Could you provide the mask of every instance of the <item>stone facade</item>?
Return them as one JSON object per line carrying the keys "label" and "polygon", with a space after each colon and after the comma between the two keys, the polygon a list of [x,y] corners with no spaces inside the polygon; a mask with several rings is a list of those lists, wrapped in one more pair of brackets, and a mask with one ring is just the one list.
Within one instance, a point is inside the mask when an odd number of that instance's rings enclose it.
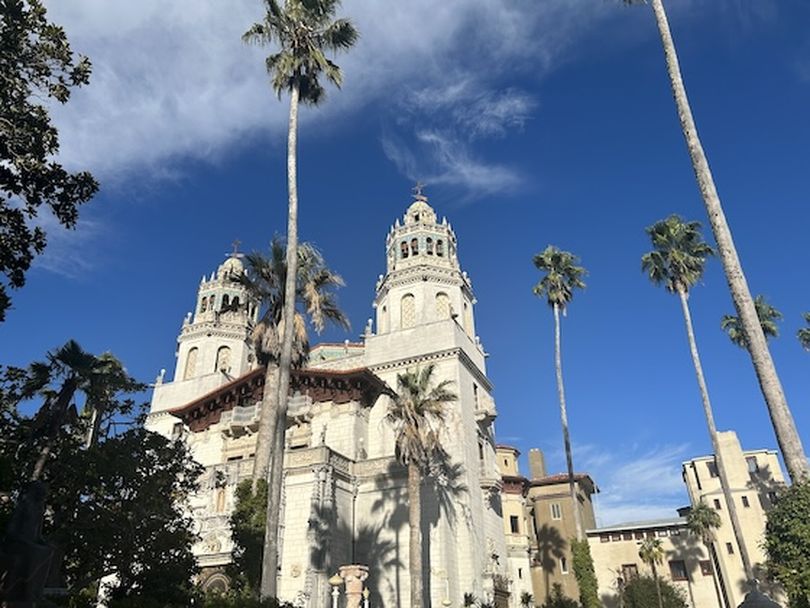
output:
{"label": "stone facade", "polygon": [[[484,350],[475,332],[471,281],[460,268],[455,234],[445,219],[439,222],[424,196],[417,195],[403,218],[390,229],[386,242],[387,272],[378,279],[375,298],[376,324],[369,320],[361,343],[325,344],[312,349],[309,367],[293,374],[286,454],[280,553],[279,597],[312,608],[328,606],[329,578],[344,564],[368,564],[372,606],[409,607],[408,538],[406,474],[394,459],[394,435],[384,420],[398,374],[427,364],[435,365],[435,381],[450,380],[459,400],[450,405],[442,439],[451,466],[425,482],[423,492],[423,547],[425,595],[431,605],[462,605],[465,592],[503,606],[518,606],[517,593],[510,593],[510,562],[503,522],[500,473],[496,461],[493,423],[496,416],[491,384],[486,375]],[[200,285],[196,312],[185,319],[178,342],[178,359],[173,383],[158,379],[147,424],[153,431],[187,442],[205,470],[202,489],[189,505],[201,538],[194,551],[208,576],[202,586],[223,586],[222,567],[229,562],[232,548],[228,526],[236,482],[251,475],[264,369],[257,367],[248,336],[259,311],[234,278],[244,270],[236,253]],[[237,296],[243,307],[232,307]]]}

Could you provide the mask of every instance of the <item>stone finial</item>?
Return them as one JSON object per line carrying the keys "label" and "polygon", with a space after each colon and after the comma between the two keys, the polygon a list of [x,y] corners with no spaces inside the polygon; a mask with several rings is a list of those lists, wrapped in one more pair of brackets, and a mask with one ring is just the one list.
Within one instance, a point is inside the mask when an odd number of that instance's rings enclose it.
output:
{"label": "stone finial", "polygon": [[166,370],[165,368],[161,368],[159,373],[156,378],[155,384],[158,385],[162,385],[164,381],[165,373],[166,375]]}
{"label": "stone finial", "polygon": [[364,565],[347,565],[339,567],[339,575],[345,584],[346,598],[346,608],[360,608],[363,596],[364,582],[368,579],[369,573],[369,568]]}

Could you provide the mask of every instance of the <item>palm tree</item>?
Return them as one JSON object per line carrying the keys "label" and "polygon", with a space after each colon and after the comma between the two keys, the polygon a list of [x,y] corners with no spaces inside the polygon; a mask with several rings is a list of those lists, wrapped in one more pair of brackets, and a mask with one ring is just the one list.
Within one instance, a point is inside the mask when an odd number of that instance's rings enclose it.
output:
{"label": "palm tree", "polygon": [[[681,73],[677,54],[662,0],[649,0],[653,9],[662,42],[668,72],[679,119],[700,191],[705,205],[731,295],[745,335],[754,368],[767,405],[774,430],[791,479],[795,482],[809,475],[808,462],[763,332],[756,313],[756,308],[745,277],[702,144],[697,131]],[[629,4],[643,0],[623,0]]]}
{"label": "palm tree", "polygon": [[440,459],[443,453],[440,441],[440,432],[446,416],[445,405],[457,400],[457,395],[448,389],[453,382],[449,380],[434,383],[435,365],[429,365],[397,376],[397,395],[391,402],[385,419],[394,429],[397,460],[407,467],[408,474],[409,546],[410,602],[411,608],[423,608],[422,588],[421,489],[422,476],[429,471],[431,464]]}
{"label": "palm tree", "polygon": [[[324,100],[325,90],[320,80],[322,76],[338,87],[343,83],[341,69],[325,55],[327,51],[336,52],[350,48],[358,38],[358,32],[347,19],[333,19],[341,0],[285,0],[283,7],[278,0],[264,0],[265,12],[263,21],[253,24],[243,36],[243,41],[261,44],[277,44],[279,50],[266,58],[266,68],[272,79],[272,85],[279,98],[285,90],[290,93],[287,157],[288,202],[287,251],[287,267],[289,271],[284,287],[283,327],[288,329],[282,333],[278,380],[278,419],[286,420],[289,383],[293,354],[293,329],[295,317],[298,237],[297,225],[298,211],[297,180],[297,139],[299,102],[315,106]],[[275,597],[277,555],[266,559],[262,577],[261,598]],[[268,514],[279,504],[282,490],[281,465],[270,470],[268,498]],[[283,437],[279,436],[275,443],[283,446]],[[266,436],[261,439],[268,445],[271,439]]]}
{"label": "palm tree", "polygon": [[[254,297],[260,301],[263,313],[251,336],[260,360],[266,367],[259,428],[253,474],[253,490],[255,494],[259,479],[267,479],[269,469],[271,479],[278,483],[277,493],[268,485],[267,531],[278,530],[279,521],[284,444],[286,425],[286,408],[282,409],[280,386],[280,359],[283,351],[281,337],[285,333],[285,291],[288,280],[287,249],[277,237],[271,242],[269,256],[253,253],[246,256],[248,271],[239,278]],[[301,311],[294,309],[293,326],[294,349],[291,361],[293,366],[300,367],[306,362],[309,350],[307,331],[307,319],[318,334],[323,330],[327,321],[348,329],[348,321],[337,305],[333,290],[344,284],[342,278],[328,268],[320,252],[309,243],[302,243],[297,250],[295,293]],[[277,571],[278,550],[277,533],[266,533],[261,592],[263,597],[275,597],[275,576],[268,575]]]}
{"label": "palm tree", "polygon": [[689,291],[702,277],[707,258],[714,254],[713,249],[703,241],[700,231],[700,223],[695,221],[685,222],[677,215],[672,215],[645,229],[652,241],[653,250],[642,256],[642,269],[654,284],[664,286],[666,290],[679,296],[683,314],[693,363],[702,400],[703,408],[712,445],[721,486],[742,560],[747,581],[754,580],[750,561],[743,537],[735,503],[730,488],[725,461],[721,451],[709,395],[694,333],[688,301]]}
{"label": "palm tree", "polygon": [[[778,337],[779,333],[777,324],[783,317],[782,313],[777,309],[768,303],[763,295],[757,295],[755,299],[755,305],[758,318],[765,337]],[[733,343],[742,348],[747,348],[747,343],[740,319],[739,317],[732,315],[724,315],[721,320],[721,329],[726,332]]]}
{"label": "palm tree", "polygon": [[522,608],[530,608],[533,603],[533,597],[531,593],[524,591],[520,597],[520,604]]}
{"label": "palm tree", "polygon": [[572,453],[562,372],[560,329],[560,312],[565,313],[576,289],[584,288],[585,284],[581,278],[587,273],[583,267],[577,266],[579,258],[550,244],[544,251],[534,256],[533,262],[538,269],[546,273],[533,289],[533,293],[539,297],[545,297],[554,314],[555,330],[555,362],[558,393],[571,501],[574,514],[577,540],[583,540],[583,526],[576,491]]}
{"label": "palm tree", "polygon": [[722,597],[716,575],[717,569],[716,567],[717,561],[714,544],[716,539],[715,531],[721,527],[722,521],[718,512],[712,508],[701,499],[697,504],[691,507],[687,516],[687,529],[694,535],[700,539],[707,548],[708,556],[712,564],[712,570],[715,588],[718,599],[718,605],[723,606]]}
{"label": "palm tree", "polygon": [[640,547],[638,553],[641,560],[651,568],[652,574],[655,581],[658,604],[658,608],[663,608],[663,603],[659,579],[657,570],[657,566],[663,563],[664,551],[662,541],[657,538],[646,538],[639,543]]}
{"label": "palm tree", "polygon": [[[119,413],[131,410],[133,401],[118,402],[115,396],[121,392],[135,392],[145,388],[126,373],[120,361],[109,353],[96,356],[82,349],[76,341],[70,339],[65,345],[47,355],[47,361],[32,363],[28,369],[27,380],[22,388],[22,398],[32,398],[38,395],[45,397],[45,402],[35,416],[32,425],[32,440],[45,439],[33,468],[31,481],[40,481],[62,428],[78,418],[75,399],[82,392],[84,396],[83,416],[90,419],[86,440],[87,448],[96,443],[103,415],[116,407]],[[53,388],[53,383],[59,383],[59,389]]]}
{"label": "palm tree", "polygon": [[[800,343],[804,349],[810,351],[810,326],[808,327],[799,329],[797,333],[797,337]],[[806,323],[810,324],[810,312],[802,314]]]}

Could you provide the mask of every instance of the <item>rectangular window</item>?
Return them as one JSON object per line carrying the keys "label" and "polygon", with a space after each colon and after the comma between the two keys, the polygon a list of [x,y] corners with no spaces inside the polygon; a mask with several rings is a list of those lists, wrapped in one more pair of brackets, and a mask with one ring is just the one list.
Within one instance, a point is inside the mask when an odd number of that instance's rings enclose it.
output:
{"label": "rectangular window", "polygon": [[721,503],[719,499],[715,499],[713,500],[714,508],[717,510],[721,510],[722,508]]}
{"label": "rectangular window", "polygon": [[614,542],[618,542],[622,540],[622,535],[619,533],[613,533],[611,539]]}
{"label": "rectangular window", "polygon": [[688,580],[687,572],[685,562],[681,560],[671,561],[669,563],[671,577],[673,581],[683,581]]}
{"label": "rectangular window", "polygon": [[700,562],[701,574],[706,576],[710,576],[713,574],[713,570],[712,566],[711,561],[707,560],[701,560]]}
{"label": "rectangular window", "polygon": [[638,577],[638,566],[635,564],[624,564],[621,568],[622,576],[625,581],[633,580],[631,579]]}
{"label": "rectangular window", "polygon": [[604,535],[600,535],[600,542],[605,543],[610,542],[610,536],[607,534],[602,534]]}
{"label": "rectangular window", "polygon": [[728,542],[726,544],[727,553],[730,555],[733,555],[734,553],[734,549],[732,543]]}
{"label": "rectangular window", "polygon": [[561,508],[559,503],[551,503],[550,507],[551,511],[551,515],[552,519],[557,520],[562,520]]}
{"label": "rectangular window", "polygon": [[522,579],[522,568],[518,568],[517,572],[518,576],[518,579]]}
{"label": "rectangular window", "polygon": [[622,536],[623,536],[623,540],[628,541],[633,540],[633,536],[632,532],[624,532]]}
{"label": "rectangular window", "polygon": [[657,536],[660,537],[667,537],[668,535],[668,534],[667,530],[658,530],[657,532]]}
{"label": "rectangular window", "polygon": [[776,504],[778,497],[777,493],[773,491],[771,491],[767,493],[769,501],[773,504]]}
{"label": "rectangular window", "polygon": [[750,505],[749,500],[747,496],[742,496],[741,498],[742,504],[744,508],[750,508]]}
{"label": "rectangular window", "polygon": [[759,468],[756,457],[752,456],[748,456],[746,459],[747,466],[749,473],[754,473],[758,472]]}
{"label": "rectangular window", "polygon": [[679,536],[681,533],[680,529],[670,529],[669,531],[669,535],[672,536]]}
{"label": "rectangular window", "polygon": [[563,557],[560,557],[560,565],[561,573],[564,574],[568,574],[569,570],[568,569],[567,559],[565,556],[561,556]]}
{"label": "rectangular window", "polygon": [[516,516],[510,516],[510,525],[511,533],[514,534],[518,534],[519,532],[519,524],[518,517]]}
{"label": "rectangular window", "polygon": [[643,540],[644,536],[644,532],[642,531],[636,531],[634,535],[636,540]]}
{"label": "rectangular window", "polygon": [[715,462],[707,462],[707,466],[710,476],[714,478],[718,477],[718,473],[717,469],[716,464]]}

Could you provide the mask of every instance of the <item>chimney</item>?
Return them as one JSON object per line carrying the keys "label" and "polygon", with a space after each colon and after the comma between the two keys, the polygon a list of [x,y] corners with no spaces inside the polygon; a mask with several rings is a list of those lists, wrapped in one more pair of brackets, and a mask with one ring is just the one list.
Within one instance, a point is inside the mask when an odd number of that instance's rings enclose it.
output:
{"label": "chimney", "polygon": [[529,451],[529,471],[531,480],[539,479],[547,476],[544,454],[539,448],[531,448]]}

